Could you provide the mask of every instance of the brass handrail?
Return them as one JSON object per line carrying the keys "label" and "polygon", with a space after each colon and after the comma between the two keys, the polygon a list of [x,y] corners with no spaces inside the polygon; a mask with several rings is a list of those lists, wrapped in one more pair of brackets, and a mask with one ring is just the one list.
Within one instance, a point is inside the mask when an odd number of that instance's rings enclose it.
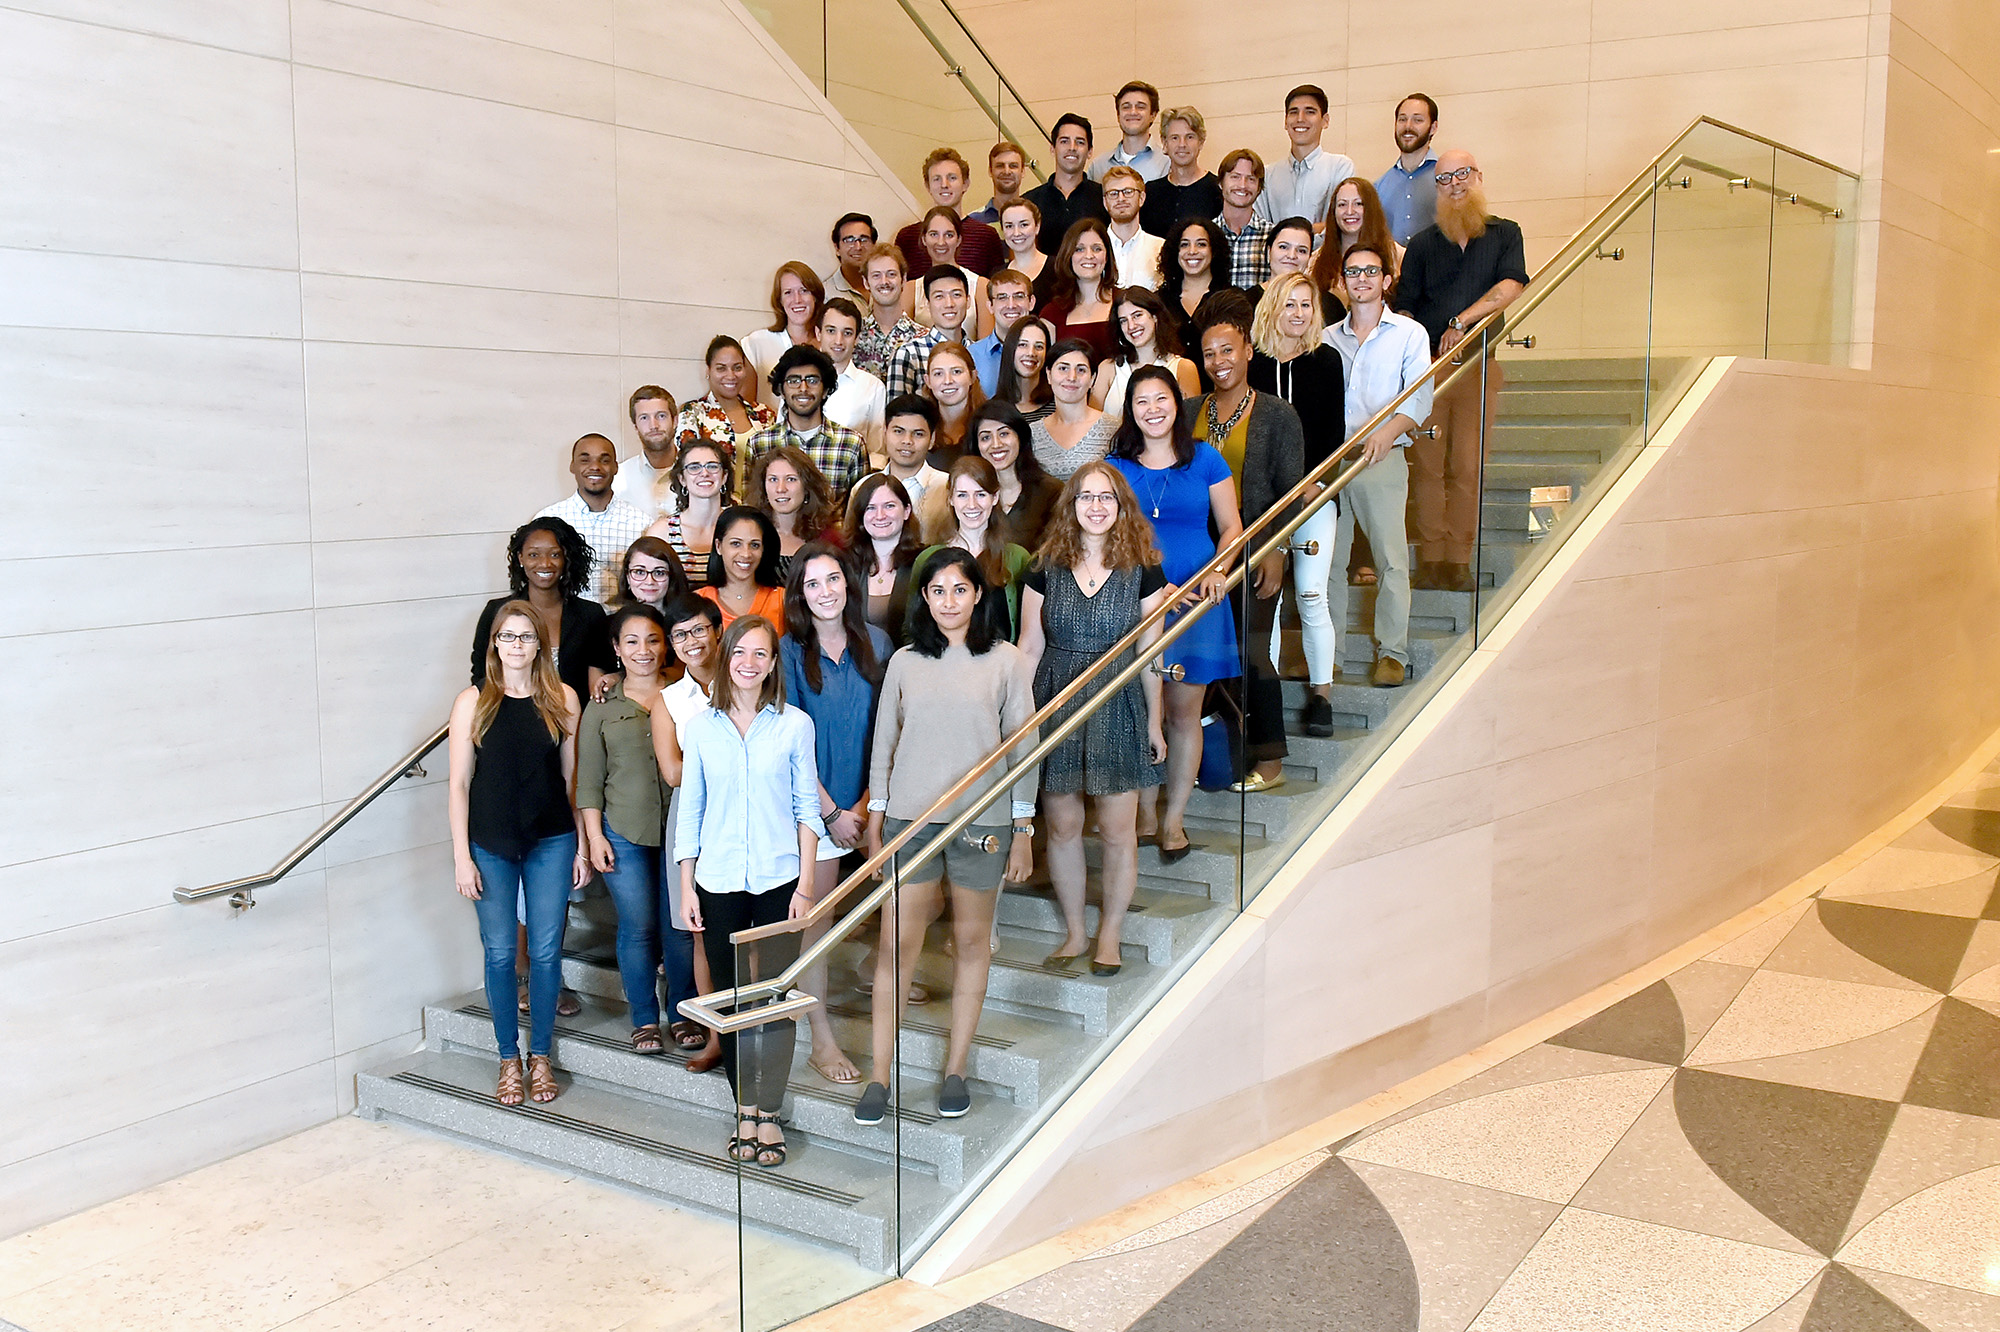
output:
{"label": "brass handrail", "polygon": [[255,906],[254,892],[283,878],[397,781],[407,776],[422,776],[421,760],[446,739],[448,723],[440,726],[376,779],[265,873],[209,885],[196,889],[177,887],[172,891],[176,902],[187,904],[227,895],[231,906],[240,911]]}
{"label": "brass handrail", "polygon": [[[1412,395],[1430,387],[1440,393],[1487,359],[1501,311],[1476,321],[1463,338],[1229,542],[1224,544],[1183,586],[1196,586],[1215,573],[1222,576],[1224,594],[1266,558],[1283,550],[1291,535],[1318,510],[1333,500],[1366,465],[1358,459],[1339,470],[1372,433],[1391,420]],[[1170,599],[1142,618],[1124,638],[1100,655],[1099,663],[1051,699],[924,811],[927,817],[961,798],[1085,685],[1101,679],[1106,664],[1133,650],[1135,659],[1104,683],[1103,696],[1111,697],[1215,604],[1185,616],[1151,645],[1139,645],[1152,628],[1185,600]],[[781,994],[830,951],[895,888],[900,880],[893,875],[868,895],[848,917],[850,928],[829,930],[775,977],[681,1001],[678,1012],[724,1032],[763,1024],[792,1011],[769,1008],[744,1009],[743,1004]],[[832,914],[836,906],[911,840],[928,831],[929,819],[921,816],[864,861],[862,865],[802,917],[731,933],[732,944],[742,945],[785,933],[801,932]],[[1038,759],[1092,714],[1084,708],[1054,727],[1016,765],[1010,765],[1010,772],[967,803],[936,837],[944,842],[961,831],[1011,784],[1011,766],[1026,766]],[[1276,532],[1239,563],[1252,539],[1277,522]]]}

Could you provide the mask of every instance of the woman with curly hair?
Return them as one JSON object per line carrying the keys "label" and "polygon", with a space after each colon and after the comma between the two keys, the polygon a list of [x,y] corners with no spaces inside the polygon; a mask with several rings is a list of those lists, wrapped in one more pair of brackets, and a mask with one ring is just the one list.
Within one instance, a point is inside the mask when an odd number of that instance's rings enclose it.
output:
{"label": "woman with curly hair", "polygon": [[[1198,348],[1198,312],[1203,301],[1211,292],[1230,288],[1231,244],[1226,232],[1212,219],[1196,217],[1178,220],[1163,237],[1158,291],[1173,318],[1175,331],[1183,348]],[[1200,387],[1205,393],[1210,387],[1203,372]]]}
{"label": "woman with curly hair", "polygon": [[484,684],[488,665],[490,636],[495,615],[510,601],[525,600],[545,621],[558,678],[582,700],[593,698],[600,677],[616,669],[603,606],[580,595],[591,585],[594,556],[585,540],[570,524],[559,518],[539,517],[517,528],[508,541],[508,594],[490,600],[480,614],[473,637],[470,679],[474,689]]}
{"label": "woman with curly hair", "polygon": [[[1090,971],[1104,977],[1119,971],[1121,926],[1137,887],[1137,817],[1141,792],[1158,787],[1165,755],[1160,676],[1149,670],[1099,706],[1099,689],[1088,688],[1045,723],[1056,726],[1082,708],[1096,707],[1086,722],[1043,758],[1043,810],[1048,820],[1048,869],[1065,921],[1065,940],[1044,965],[1066,969],[1088,949],[1085,913],[1085,797],[1094,801],[1103,853],[1101,919]],[[1023,580],[1021,649],[1034,670],[1034,697],[1038,709],[1094,665],[1144,618],[1174,594],[1161,569],[1161,554],[1128,483],[1110,462],[1097,462],[1080,468],[1066,484],[1033,567]],[[1105,668],[1115,673],[1134,659],[1129,651]],[[1149,646],[1161,635],[1156,624],[1142,641]]]}
{"label": "woman with curly hair", "polygon": [[1122,415],[1126,386],[1134,368],[1155,363],[1168,367],[1186,396],[1195,396],[1200,390],[1199,374],[1193,360],[1181,354],[1183,347],[1177,332],[1179,324],[1162,296],[1144,287],[1121,288],[1114,304],[1115,354],[1098,365],[1089,399],[1103,411]]}
{"label": "woman with curly hair", "polygon": [[705,585],[716,520],[724,508],[734,503],[728,451],[718,443],[702,440],[681,447],[669,474],[669,484],[677,505],[673,511],[663,513],[647,530],[646,535],[664,540],[678,559],[690,588],[698,589]]}
{"label": "woman with curly hair", "polygon": [[753,465],[746,486],[746,502],[770,519],[777,534],[777,572],[781,584],[789,575],[793,558],[803,545],[823,538],[837,517],[830,490],[823,474],[805,453],[793,446],[783,445],[762,452]]}
{"label": "woman with curly hair", "polygon": [[863,478],[850,497],[844,535],[846,547],[858,555],[868,623],[883,630],[897,645],[904,641],[904,619],[912,567],[924,548],[915,511],[904,483],[882,471]]}
{"label": "woman with curly hair", "polygon": [[715,603],[721,612],[724,632],[739,618],[746,615],[760,616],[775,625],[779,634],[784,632],[783,585],[778,573],[778,532],[773,522],[762,510],[738,505],[724,511],[716,521],[713,546],[708,558],[708,582],[697,594]]}

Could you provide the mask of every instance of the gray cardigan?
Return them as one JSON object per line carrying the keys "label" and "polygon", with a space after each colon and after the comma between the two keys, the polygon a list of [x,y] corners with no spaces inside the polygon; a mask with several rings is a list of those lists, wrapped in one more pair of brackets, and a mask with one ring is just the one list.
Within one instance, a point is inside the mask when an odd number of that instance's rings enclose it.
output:
{"label": "gray cardigan", "polygon": [[[1261,516],[1304,478],[1304,436],[1301,421],[1293,406],[1270,393],[1258,392],[1250,408],[1242,473],[1238,479],[1240,514],[1246,527]],[[1208,395],[1188,397],[1183,405],[1191,423],[1201,421]],[[1289,521],[1296,511],[1295,504],[1278,521]]]}

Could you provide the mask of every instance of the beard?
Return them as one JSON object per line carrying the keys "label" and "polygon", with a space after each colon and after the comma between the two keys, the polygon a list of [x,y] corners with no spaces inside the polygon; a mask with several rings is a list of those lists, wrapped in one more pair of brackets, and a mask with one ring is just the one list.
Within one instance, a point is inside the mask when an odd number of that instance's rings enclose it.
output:
{"label": "beard", "polygon": [[1405,145],[1402,133],[1396,136],[1397,146],[1400,152],[1407,153],[1419,151],[1429,146],[1434,138],[1435,132],[1435,126],[1422,135],[1416,142]]}
{"label": "beard", "polygon": [[1442,233],[1454,243],[1462,247],[1484,234],[1489,216],[1486,198],[1481,188],[1475,186],[1467,190],[1463,199],[1454,200],[1441,192],[1437,198],[1436,221]]}

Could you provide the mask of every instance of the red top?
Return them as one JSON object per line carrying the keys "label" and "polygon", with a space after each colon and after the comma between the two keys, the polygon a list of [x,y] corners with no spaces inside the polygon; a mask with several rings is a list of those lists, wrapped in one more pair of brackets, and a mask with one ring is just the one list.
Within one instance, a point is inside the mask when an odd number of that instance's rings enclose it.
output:
{"label": "red top", "polygon": [[[784,589],[776,587],[759,587],[748,614],[760,616],[770,621],[781,636],[784,632]],[[722,599],[719,588],[711,585],[698,589],[698,595],[715,603],[722,613],[724,631],[740,616],[732,611]]]}

